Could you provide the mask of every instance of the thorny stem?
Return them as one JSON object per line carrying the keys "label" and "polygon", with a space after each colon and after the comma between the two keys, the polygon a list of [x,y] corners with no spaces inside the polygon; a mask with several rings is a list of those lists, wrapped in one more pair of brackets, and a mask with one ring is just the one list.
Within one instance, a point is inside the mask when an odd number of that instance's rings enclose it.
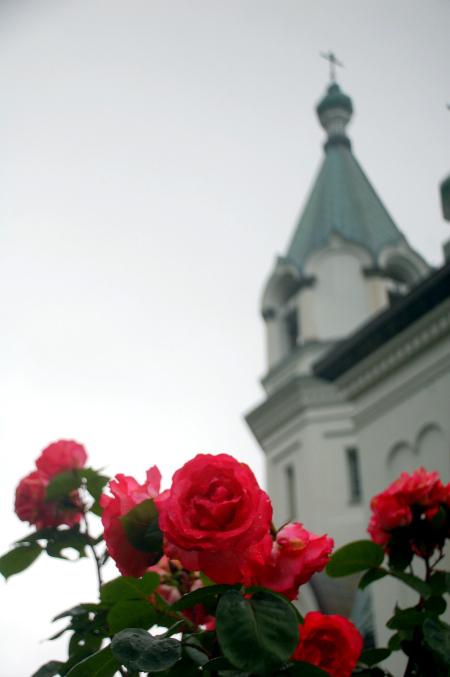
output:
{"label": "thorny stem", "polygon": [[[97,577],[99,592],[101,587],[103,584],[102,573],[101,569],[102,569],[100,558],[97,553],[93,544],[89,542],[88,546],[93,556],[95,563],[96,567]],[[83,513],[83,521],[85,528],[85,532],[89,540],[91,537],[89,531],[89,526],[86,513]]]}
{"label": "thorny stem", "polygon": [[[442,550],[440,555],[434,563],[430,564],[430,558],[428,557],[424,558],[425,568],[425,581],[429,582],[431,576],[436,565],[443,557]],[[414,655],[410,655],[408,661],[404,675],[404,677],[413,677],[416,673],[416,669],[417,665]],[[420,644],[420,636],[417,629],[414,632],[413,642],[414,640]],[[424,598],[421,596],[416,608],[421,609],[423,606],[425,601]]]}
{"label": "thorny stem", "polygon": [[442,549],[441,548],[438,556],[434,563],[431,564],[431,569],[434,569],[439,562],[443,559],[445,555]]}

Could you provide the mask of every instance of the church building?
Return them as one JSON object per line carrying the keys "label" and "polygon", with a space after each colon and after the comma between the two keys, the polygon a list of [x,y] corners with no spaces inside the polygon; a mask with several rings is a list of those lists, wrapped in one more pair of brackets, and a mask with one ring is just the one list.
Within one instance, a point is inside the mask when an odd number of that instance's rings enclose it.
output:
{"label": "church building", "polygon": [[[333,79],[316,110],[326,134],[322,164],[285,254],[277,258],[263,290],[261,308],[267,342],[267,370],[262,379],[265,397],[245,418],[265,454],[268,491],[274,504],[276,524],[295,519],[317,534],[327,533],[334,538],[336,547],[356,539],[367,538],[370,498],[391,483],[403,470],[411,471],[421,465],[440,472],[444,482],[450,478],[450,262],[435,270],[412,247],[390,215],[354,155],[347,130],[353,111],[352,102]],[[319,573],[300,600],[300,606],[348,614],[368,632],[373,632],[378,645],[384,646],[390,633],[383,627],[397,598],[401,606],[408,602],[408,590],[399,581],[379,581],[376,596],[356,594],[357,577],[333,580]]]}

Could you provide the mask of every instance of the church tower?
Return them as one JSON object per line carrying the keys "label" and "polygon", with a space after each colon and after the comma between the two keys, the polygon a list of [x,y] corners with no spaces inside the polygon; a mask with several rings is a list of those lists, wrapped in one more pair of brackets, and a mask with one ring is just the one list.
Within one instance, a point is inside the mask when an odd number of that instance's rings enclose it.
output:
{"label": "church tower", "polygon": [[[364,490],[360,470],[360,452],[353,418],[354,406],[333,383],[315,375],[314,365],[370,319],[394,305],[429,274],[430,267],[411,246],[396,225],[354,156],[347,129],[353,114],[353,102],[333,79],[315,109],[326,134],[322,163],[285,254],[277,258],[262,294],[261,311],[265,326],[267,349],[267,371],[262,380],[265,399],[245,419],[266,455],[268,491],[273,501],[277,525],[293,519],[303,522],[310,531],[332,534],[337,546],[354,539],[366,537],[367,515],[364,505]],[[311,583],[316,601],[324,610],[350,613],[354,602],[352,582],[343,578],[336,587],[322,574]]]}

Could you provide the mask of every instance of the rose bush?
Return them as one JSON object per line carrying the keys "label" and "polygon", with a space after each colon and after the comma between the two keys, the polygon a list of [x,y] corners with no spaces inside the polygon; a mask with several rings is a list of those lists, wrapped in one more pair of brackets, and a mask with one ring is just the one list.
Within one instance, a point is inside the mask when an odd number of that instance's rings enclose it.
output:
{"label": "rose bush", "polygon": [[363,638],[355,626],[347,619],[338,615],[328,615],[318,612],[310,612],[305,616],[304,623],[299,625],[299,642],[292,658],[296,661],[303,661],[319,667],[332,677],[350,677],[357,664],[363,648]]}
{"label": "rose bush", "polygon": [[[271,522],[273,507],[248,467],[228,455],[198,455],[174,474],[171,488],[159,495],[160,474],[155,465],[148,471],[143,485],[131,477],[119,473],[102,492],[108,478],[85,466],[87,456],[83,447],[75,442],[63,440],[44,449],[36,463],[37,468],[18,483],[15,506],[18,517],[36,526],[36,530],[16,543],[13,549],[0,558],[0,571],[6,578],[25,569],[42,553],[63,558],[68,547],[81,557],[92,554],[99,584],[99,602],[78,604],[55,618],[65,618],[69,625],[53,637],[70,632],[68,660],[47,662],[33,677],[76,677],[144,674],[178,677],[272,676],[277,677],[394,677],[379,663],[395,651],[403,651],[407,658],[405,677],[448,677],[450,666],[450,627],[441,620],[450,586],[449,575],[439,567],[449,533],[450,490],[435,473],[421,469],[401,477],[373,499],[369,531],[373,539],[351,543],[332,553],[333,541],[326,534],[316,535],[299,522],[287,523],[278,530]],[[389,575],[418,594],[417,604],[408,608],[396,608],[387,626],[394,631],[387,647],[363,651],[363,638],[354,625],[343,617],[311,610],[303,620],[290,601],[297,597],[299,588],[325,567],[331,577],[361,573],[359,585],[362,589]],[[103,584],[103,566],[111,556],[122,575]],[[101,515],[103,533],[91,535],[89,521],[91,514]],[[415,555],[422,557],[422,578],[415,573]],[[165,634],[148,634],[153,626],[167,627]]]}

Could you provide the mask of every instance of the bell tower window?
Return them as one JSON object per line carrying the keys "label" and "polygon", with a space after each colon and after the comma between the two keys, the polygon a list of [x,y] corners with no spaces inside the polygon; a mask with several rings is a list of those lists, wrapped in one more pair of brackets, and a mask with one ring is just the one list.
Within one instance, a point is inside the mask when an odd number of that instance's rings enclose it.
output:
{"label": "bell tower window", "polygon": [[291,464],[285,466],[285,481],[287,504],[287,513],[288,511],[287,520],[289,521],[295,518],[297,513],[296,489],[295,470],[294,466]]}
{"label": "bell tower window", "polygon": [[293,309],[289,310],[285,317],[285,325],[287,341],[288,346],[289,350],[293,350],[297,346],[299,337],[299,328],[297,308]]}
{"label": "bell tower window", "polygon": [[352,447],[346,449],[347,464],[349,491],[349,495],[350,503],[356,504],[362,502],[362,491],[360,467],[359,452],[357,448]]}

